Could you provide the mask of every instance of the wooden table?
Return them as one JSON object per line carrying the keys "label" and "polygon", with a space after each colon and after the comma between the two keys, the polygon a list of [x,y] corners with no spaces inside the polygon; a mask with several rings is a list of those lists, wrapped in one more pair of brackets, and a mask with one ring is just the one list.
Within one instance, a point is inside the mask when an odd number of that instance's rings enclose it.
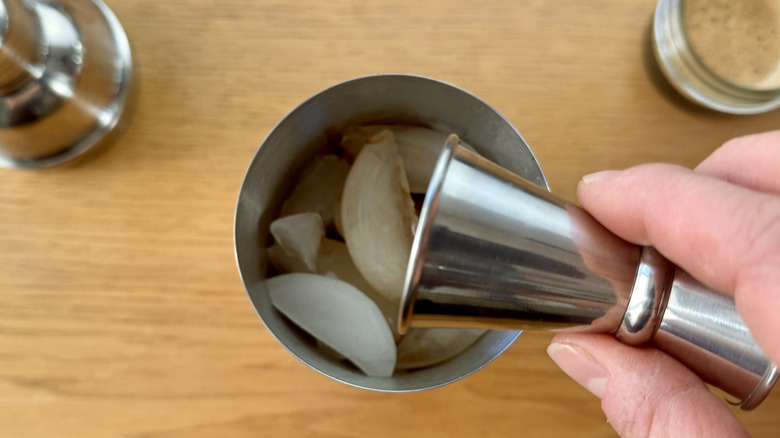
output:
{"label": "wooden table", "polygon": [[[266,332],[243,290],[233,258],[232,225],[235,200],[246,167],[265,134],[295,105],[327,86],[352,77],[379,72],[403,72],[430,76],[464,87],[495,106],[522,132],[540,160],[554,191],[573,201],[577,181],[588,172],[662,160],[692,167],[730,137],[778,127],[780,112],[741,118],[709,112],[684,101],[664,82],[652,57],[649,40],[653,1],[425,1],[143,0],[109,1],[131,38],[139,72],[137,107],[130,127],[115,144],[78,163],[47,171],[0,170],[0,437],[202,437],[565,436],[596,437],[615,436],[600,410],[599,401],[566,377],[545,354],[548,333],[525,333],[509,351],[481,372],[448,387],[416,394],[392,395],[356,390],[325,378],[294,359]],[[780,429],[780,392],[775,391],[757,411],[737,414],[756,437],[775,437]]]}

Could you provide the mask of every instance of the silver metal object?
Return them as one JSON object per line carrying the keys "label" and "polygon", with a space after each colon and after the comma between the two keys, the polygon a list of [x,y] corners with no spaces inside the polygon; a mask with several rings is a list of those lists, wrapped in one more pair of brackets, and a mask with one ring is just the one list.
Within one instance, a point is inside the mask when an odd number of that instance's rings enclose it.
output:
{"label": "silver metal object", "polygon": [[671,85],[686,98],[695,103],[717,111],[733,114],[756,114],[766,112],[780,107],[780,90],[752,90],[734,85],[721,79],[703,64],[693,51],[686,37],[683,26],[682,7],[684,0],[659,0],[656,7],[653,26],[653,49],[660,68]]}
{"label": "silver metal object", "polygon": [[118,20],[101,0],[0,0],[0,166],[16,168],[34,168],[51,166],[71,160],[97,145],[118,123],[125,107],[132,74],[131,52],[127,38]]}
{"label": "silver metal object", "polygon": [[353,125],[383,123],[421,125],[447,132],[456,132],[480,153],[541,186],[548,185],[537,160],[519,133],[497,111],[475,96],[455,86],[419,76],[387,74],[359,78],[343,82],[318,93],[301,104],[280,121],[264,140],[248,168],[238,198],[235,216],[235,253],[241,277],[249,297],[262,321],[279,342],[297,358],[319,372],[338,381],[357,387],[380,391],[404,392],[435,388],[461,379],[484,367],[511,345],[520,333],[516,331],[490,331],[460,355],[446,362],[427,368],[397,373],[391,378],[368,377],[355,368],[333,359],[318,349],[312,339],[274,310],[263,282],[267,274],[268,260],[264,248],[272,241],[268,231],[270,222],[277,217],[282,203],[291,189],[292,176],[308,158],[337,144],[344,128]]}
{"label": "silver metal object", "polygon": [[677,359],[708,382],[736,397],[744,409],[751,409],[762,401],[777,379],[777,367],[767,359],[741,319],[731,297],[707,289],[651,248],[640,249],[609,232],[586,212],[517,175],[458,145],[457,136],[451,136],[433,175],[420,218],[408,270],[399,321],[401,334],[411,327],[465,327],[499,329],[539,328],[580,332],[614,333],[622,342],[635,346],[651,342]]}

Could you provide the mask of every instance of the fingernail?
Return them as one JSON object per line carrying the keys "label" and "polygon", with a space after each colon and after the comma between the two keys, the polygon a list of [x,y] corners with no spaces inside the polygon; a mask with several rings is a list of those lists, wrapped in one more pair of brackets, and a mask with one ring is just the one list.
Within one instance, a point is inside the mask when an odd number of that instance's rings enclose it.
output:
{"label": "fingernail", "polygon": [[616,170],[605,170],[586,175],[582,177],[582,183],[588,184],[601,181],[605,179],[610,178],[620,172]]}
{"label": "fingernail", "polygon": [[607,372],[590,354],[576,347],[566,344],[553,343],[548,347],[547,352],[554,362],[568,375],[574,380],[599,398],[603,398],[606,387],[607,379]]}

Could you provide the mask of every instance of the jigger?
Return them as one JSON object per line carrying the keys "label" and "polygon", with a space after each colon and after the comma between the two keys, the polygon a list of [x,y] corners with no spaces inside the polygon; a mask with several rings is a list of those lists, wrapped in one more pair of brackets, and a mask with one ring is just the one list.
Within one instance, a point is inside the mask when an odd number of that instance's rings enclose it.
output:
{"label": "jigger", "polygon": [[409,264],[399,318],[399,329],[402,334],[412,327],[461,327],[517,330],[535,328],[576,332],[613,333],[621,342],[633,346],[651,344],[671,355],[706,381],[730,394],[743,409],[752,409],[766,397],[777,379],[777,367],[766,358],[739,315],[731,297],[706,288],[651,247],[640,248],[613,235],[582,209],[461,146],[454,135],[449,138],[436,167],[423,206]]}
{"label": "jigger", "polygon": [[0,166],[15,168],[33,168],[53,166],[71,160],[96,146],[117,127],[124,112],[131,80],[132,64],[130,48],[126,35],[119,22],[107,6],[100,0],[0,0]]}

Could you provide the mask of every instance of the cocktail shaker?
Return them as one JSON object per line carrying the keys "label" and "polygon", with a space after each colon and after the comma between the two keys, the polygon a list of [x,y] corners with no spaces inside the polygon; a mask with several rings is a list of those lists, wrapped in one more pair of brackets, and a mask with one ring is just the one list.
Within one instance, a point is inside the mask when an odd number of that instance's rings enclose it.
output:
{"label": "cocktail shaker", "polygon": [[271,240],[269,227],[272,220],[278,217],[282,204],[292,189],[297,169],[314,155],[330,149],[348,126],[392,124],[430,127],[445,133],[456,133],[482,155],[539,185],[546,186],[546,179],[532,151],[520,133],[497,111],[483,100],[463,89],[432,78],[403,74],[380,74],[351,79],[331,86],[311,96],[294,109],[278,123],[263,141],[248,167],[237,200],[234,229],[235,254],[239,272],[249,298],[266,328],[294,357],[325,376],[351,386],[375,391],[392,392],[408,392],[432,389],[464,379],[489,364],[510,346],[521,334],[517,330],[490,330],[459,355],[439,364],[421,368],[399,370],[391,377],[368,376],[353,366],[326,353],[302,330],[273,308],[265,281],[270,273],[266,248]]}
{"label": "cocktail shaker", "polygon": [[125,111],[132,74],[132,60],[128,40],[118,20],[101,0],[0,0],[0,166],[16,168],[39,168],[63,163],[83,154],[101,142],[105,136],[116,128]]}

